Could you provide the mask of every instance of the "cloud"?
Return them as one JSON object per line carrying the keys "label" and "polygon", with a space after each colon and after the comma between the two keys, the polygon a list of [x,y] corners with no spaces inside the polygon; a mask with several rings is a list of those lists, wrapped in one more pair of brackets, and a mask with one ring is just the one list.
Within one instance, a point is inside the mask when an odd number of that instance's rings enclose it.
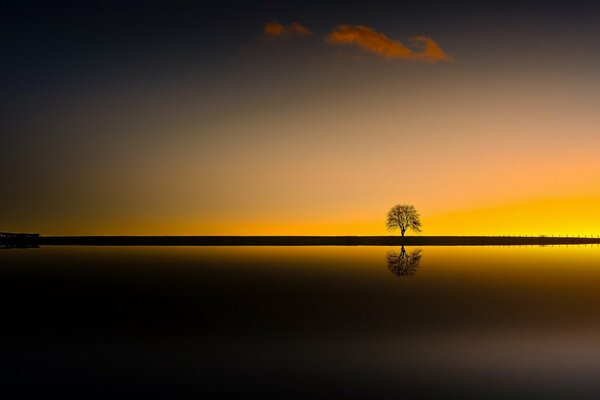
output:
{"label": "cloud", "polygon": [[[403,59],[431,63],[442,61],[451,61],[452,57],[443,51],[433,39],[425,36],[415,36],[408,39],[409,47],[399,41],[391,39],[382,33],[364,25],[341,25],[331,31],[326,38],[326,42],[331,45],[356,45],[361,49],[387,59]],[[263,37],[276,38],[310,36],[314,35],[310,30],[301,24],[296,22],[286,25],[275,22],[267,22],[263,28]]]}
{"label": "cloud", "polygon": [[296,22],[286,26],[281,24],[277,22],[269,22],[264,25],[263,32],[264,36],[273,38],[295,36],[312,36],[313,34],[309,29],[302,25]]}
{"label": "cloud", "polygon": [[332,31],[326,39],[329,44],[334,45],[343,45],[354,44],[366,51],[371,52],[388,59],[403,59],[434,63],[440,61],[448,61],[453,59],[441,49],[433,39],[425,36],[417,36],[409,38],[410,43],[414,49],[408,47],[398,41],[393,40],[381,33],[371,28],[360,25],[355,26],[347,25],[341,25]]}

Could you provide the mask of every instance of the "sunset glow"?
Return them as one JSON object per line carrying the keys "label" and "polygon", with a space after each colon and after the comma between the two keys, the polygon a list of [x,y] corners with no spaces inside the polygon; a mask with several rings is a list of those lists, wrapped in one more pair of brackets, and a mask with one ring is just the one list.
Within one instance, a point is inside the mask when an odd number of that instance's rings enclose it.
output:
{"label": "sunset glow", "polygon": [[[246,234],[385,235],[384,218],[388,208],[397,203],[413,204],[423,216],[423,235],[448,234],[594,234],[599,222],[600,131],[598,58],[589,35],[572,40],[577,31],[597,28],[582,16],[574,26],[549,25],[546,19],[494,19],[483,12],[478,26],[461,23],[460,15],[452,15],[441,24],[441,14],[412,21],[410,15],[398,16],[398,23],[372,16],[363,19],[311,18],[299,11],[295,17],[278,16],[257,18],[252,24],[240,24],[226,37],[207,40],[179,39],[166,26],[155,34],[174,49],[178,39],[184,52],[170,52],[158,42],[129,57],[123,49],[67,54],[62,62],[69,74],[50,69],[59,61],[43,60],[46,72],[19,70],[23,80],[13,80],[9,117],[3,122],[9,135],[0,150],[3,170],[8,171],[1,189],[3,230],[38,231],[48,234]],[[52,46],[74,46],[75,37],[66,36]],[[142,41],[134,29],[131,41]],[[39,82],[26,91],[25,82]],[[20,60],[11,59],[16,70]]]}
{"label": "sunset glow", "polygon": [[573,0],[406,1],[140,0],[19,0],[0,4],[0,177],[0,293],[4,294],[0,350],[1,392],[6,399],[70,398],[319,399],[545,399],[600,398],[600,122],[600,2]]}

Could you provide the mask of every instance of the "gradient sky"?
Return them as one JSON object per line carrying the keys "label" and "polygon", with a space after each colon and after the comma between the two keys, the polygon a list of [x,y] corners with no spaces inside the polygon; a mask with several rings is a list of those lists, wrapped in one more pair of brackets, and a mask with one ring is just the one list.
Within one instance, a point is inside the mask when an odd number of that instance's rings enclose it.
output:
{"label": "gradient sky", "polygon": [[341,2],[121,1],[88,2],[16,2],[0,5],[2,60],[0,67],[0,171],[0,230],[68,234],[385,234],[384,215],[395,202],[413,204],[423,216],[423,234],[600,234],[600,46],[600,7],[591,2],[557,1],[502,1],[473,5],[462,2],[394,2],[394,6],[374,1],[353,5]]}

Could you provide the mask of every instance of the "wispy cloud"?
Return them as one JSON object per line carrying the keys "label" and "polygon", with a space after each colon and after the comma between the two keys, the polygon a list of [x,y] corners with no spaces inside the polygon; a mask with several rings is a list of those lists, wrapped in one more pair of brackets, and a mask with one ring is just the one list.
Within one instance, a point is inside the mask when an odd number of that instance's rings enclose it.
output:
{"label": "wispy cloud", "polygon": [[309,29],[302,25],[296,22],[286,26],[277,22],[269,22],[264,25],[263,30],[263,35],[267,37],[272,37],[277,38],[277,37],[300,36],[312,36],[313,34]]}
{"label": "wispy cloud", "polygon": [[360,25],[353,26],[349,25],[341,25],[333,30],[328,36],[326,40],[331,45],[345,45],[354,44],[363,50],[373,53],[388,59],[405,59],[432,63],[440,61],[448,61],[452,58],[442,50],[433,39],[425,36],[417,36],[409,38],[412,48],[407,47],[399,41],[393,40],[381,33],[371,28]]}
{"label": "wispy cloud", "polygon": [[[397,40],[393,40],[375,29],[362,25],[340,25],[332,30],[325,38],[326,43],[333,46],[354,45],[363,50],[387,59],[403,59],[431,63],[442,61],[451,61],[453,58],[441,49],[439,45],[432,39],[426,36],[415,36],[408,38],[408,46]],[[303,25],[296,22],[286,25],[276,22],[269,22],[264,25],[262,36],[269,38],[303,37],[314,36],[313,32]]]}

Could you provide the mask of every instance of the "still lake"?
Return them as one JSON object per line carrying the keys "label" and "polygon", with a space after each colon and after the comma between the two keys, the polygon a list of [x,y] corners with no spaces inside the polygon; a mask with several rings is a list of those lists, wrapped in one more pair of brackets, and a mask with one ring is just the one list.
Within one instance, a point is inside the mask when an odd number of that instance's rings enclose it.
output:
{"label": "still lake", "polygon": [[50,247],[0,250],[0,292],[3,300],[0,375],[0,392],[9,395],[63,393],[114,398],[201,396],[220,398],[230,395],[248,397],[253,394],[293,397],[331,396],[365,398],[472,395],[489,397],[550,398],[597,397],[600,393],[600,246],[493,247],[442,247],[402,248],[358,247]]}

